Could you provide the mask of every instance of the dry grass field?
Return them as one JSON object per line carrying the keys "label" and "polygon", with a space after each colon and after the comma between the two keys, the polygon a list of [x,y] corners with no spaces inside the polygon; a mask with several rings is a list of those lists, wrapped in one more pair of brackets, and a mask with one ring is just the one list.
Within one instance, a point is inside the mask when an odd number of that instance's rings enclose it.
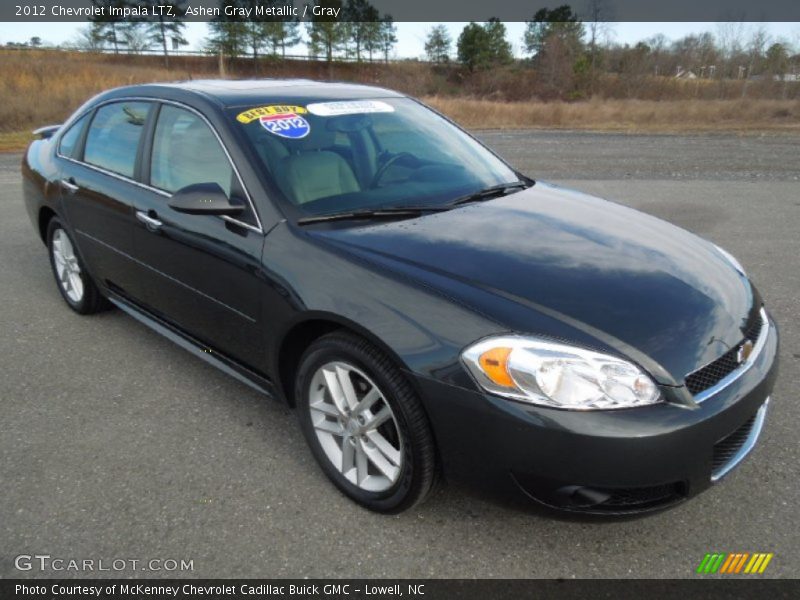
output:
{"label": "dry grass field", "polygon": [[96,93],[108,88],[150,81],[165,81],[186,77],[176,72],[150,67],[131,65],[123,67],[119,65],[99,60],[94,56],[85,54],[39,51],[0,51],[0,150],[13,150],[25,145],[29,138],[29,131],[43,125],[61,122],[79,106]]}
{"label": "dry grass field", "polygon": [[498,102],[474,99],[432,97],[425,99],[429,104],[456,121],[472,128],[526,128],[573,129],[601,131],[654,132],[700,132],[717,131],[740,132],[777,132],[800,133],[800,100],[669,100],[665,101],[598,99],[582,102]]}
{"label": "dry grass field", "polygon": [[[372,64],[336,64],[266,61],[255,65],[243,61],[228,66],[227,75],[239,77],[265,76],[276,77],[302,76],[318,79],[349,80],[386,86],[423,98],[433,106],[463,125],[472,128],[531,128],[663,132],[716,131],[792,133],[800,131],[800,100],[738,99],[641,100],[595,99],[580,102],[502,101],[498,97],[508,98],[509,93],[479,93],[475,88],[446,82],[436,70],[418,63]],[[174,57],[172,70],[162,68],[158,57],[112,56],[53,51],[18,51],[0,50],[0,151],[19,150],[29,141],[31,130],[42,125],[60,122],[91,96],[108,88],[139,83],[219,76],[217,61],[209,57]]]}

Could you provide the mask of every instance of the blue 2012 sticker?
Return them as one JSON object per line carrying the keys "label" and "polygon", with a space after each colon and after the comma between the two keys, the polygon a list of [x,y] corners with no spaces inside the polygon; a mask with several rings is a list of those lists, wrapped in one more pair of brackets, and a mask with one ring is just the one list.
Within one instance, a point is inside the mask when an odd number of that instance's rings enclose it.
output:
{"label": "blue 2012 sticker", "polygon": [[310,131],[310,125],[306,119],[294,113],[285,113],[281,114],[277,114],[261,116],[259,120],[262,126],[271,133],[280,137],[291,139],[301,139],[308,135]]}

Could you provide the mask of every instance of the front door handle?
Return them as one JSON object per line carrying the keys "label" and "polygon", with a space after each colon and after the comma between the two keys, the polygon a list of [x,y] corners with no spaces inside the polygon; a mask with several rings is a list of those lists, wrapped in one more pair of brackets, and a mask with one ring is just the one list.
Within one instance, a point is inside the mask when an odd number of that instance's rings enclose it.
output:
{"label": "front door handle", "polygon": [[146,213],[142,211],[136,211],[136,218],[145,225],[148,230],[154,232],[160,229],[163,225],[162,221],[150,216]]}
{"label": "front door handle", "polygon": [[60,184],[63,188],[71,194],[76,193],[80,189],[78,185],[75,184],[75,181],[72,177],[68,179],[61,179]]}

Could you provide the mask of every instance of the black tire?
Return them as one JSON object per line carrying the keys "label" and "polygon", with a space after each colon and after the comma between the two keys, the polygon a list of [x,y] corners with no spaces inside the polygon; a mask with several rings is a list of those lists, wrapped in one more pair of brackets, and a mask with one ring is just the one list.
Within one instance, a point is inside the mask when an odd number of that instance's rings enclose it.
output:
{"label": "black tire", "polygon": [[[295,396],[297,412],[302,430],[315,458],[327,476],[343,493],[356,502],[373,511],[391,514],[401,512],[425,500],[433,489],[438,473],[434,439],[427,416],[418,397],[402,373],[388,357],[363,338],[344,332],[335,332],[322,337],[311,345],[301,358],[296,377]],[[397,426],[395,430],[402,438],[402,462],[396,482],[388,490],[375,492],[364,490],[347,479],[327,456],[315,431],[310,408],[311,385],[313,376],[322,366],[335,361],[346,363],[359,369],[377,385],[386,403],[390,405]]]}
{"label": "black tire", "polygon": [[102,295],[93,281],[76,250],[74,253],[75,259],[80,270],[78,275],[83,285],[83,290],[80,299],[71,298],[61,282],[59,277],[54,250],[54,238],[57,234],[66,236],[74,249],[76,248],[74,240],[58,218],[54,217],[49,221],[46,237],[49,257],[52,271],[56,281],[56,285],[62,297],[70,308],[79,314],[86,315],[108,310],[112,306]]}

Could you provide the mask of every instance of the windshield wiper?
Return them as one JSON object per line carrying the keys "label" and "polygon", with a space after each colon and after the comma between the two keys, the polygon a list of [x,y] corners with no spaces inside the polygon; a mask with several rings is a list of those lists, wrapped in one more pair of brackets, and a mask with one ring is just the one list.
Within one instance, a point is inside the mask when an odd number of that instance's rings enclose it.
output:
{"label": "windshield wiper", "polygon": [[449,210],[449,207],[423,206],[399,206],[397,207],[392,207],[372,209],[365,209],[353,211],[334,213],[305,217],[298,219],[297,224],[303,224],[341,220],[360,219],[373,219],[407,217],[415,217],[427,213]]}
{"label": "windshield wiper", "polygon": [[489,187],[474,193],[458,198],[450,203],[448,206],[453,207],[471,202],[487,200],[505,195],[512,190],[524,189],[531,186],[531,182],[519,181],[501,184]]}
{"label": "windshield wiper", "polygon": [[532,181],[519,180],[489,187],[478,192],[461,197],[443,206],[402,206],[371,209],[363,209],[298,218],[297,224],[305,224],[343,220],[392,218],[405,217],[414,217],[428,213],[448,211],[459,205],[475,201],[487,200],[505,195],[513,190],[525,189],[533,185]]}

